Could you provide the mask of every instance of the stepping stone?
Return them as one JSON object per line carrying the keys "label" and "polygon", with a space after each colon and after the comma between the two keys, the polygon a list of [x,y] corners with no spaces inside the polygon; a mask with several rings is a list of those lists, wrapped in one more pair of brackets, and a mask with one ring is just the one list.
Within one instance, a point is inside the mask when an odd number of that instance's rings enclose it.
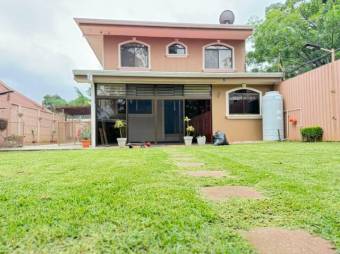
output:
{"label": "stepping stone", "polygon": [[212,201],[221,201],[226,200],[232,198],[237,198],[256,199],[260,199],[265,197],[261,193],[257,192],[254,188],[250,187],[240,186],[218,186],[216,187],[205,187],[201,188],[201,192],[204,197]]}
{"label": "stepping stone", "polygon": [[222,178],[226,176],[225,172],[223,171],[186,171],[185,174],[190,176],[197,177],[207,177]]}
{"label": "stepping stone", "polygon": [[172,158],[172,160],[175,160],[180,162],[183,161],[191,161],[195,160],[195,158],[189,157],[184,157],[180,158]]}
{"label": "stepping stone", "polygon": [[190,158],[188,157],[192,158],[192,156],[190,155],[184,154],[180,154],[178,155],[170,155],[171,158]]}
{"label": "stepping stone", "polygon": [[291,230],[276,228],[258,228],[242,234],[245,236],[245,237],[254,247],[260,254],[328,254],[336,254],[336,250],[331,244],[331,243],[319,237],[314,236],[302,230]]}
{"label": "stepping stone", "polygon": [[176,165],[179,167],[199,167],[204,166],[204,163],[194,162],[176,162]]}

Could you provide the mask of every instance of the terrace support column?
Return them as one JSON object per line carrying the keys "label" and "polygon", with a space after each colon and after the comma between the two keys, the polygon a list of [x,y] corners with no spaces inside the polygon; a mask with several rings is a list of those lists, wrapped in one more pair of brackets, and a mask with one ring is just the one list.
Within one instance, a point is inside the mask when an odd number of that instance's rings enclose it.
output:
{"label": "terrace support column", "polygon": [[96,107],[95,85],[92,81],[91,88],[91,143],[93,148],[96,147],[96,132],[97,134],[96,127]]}

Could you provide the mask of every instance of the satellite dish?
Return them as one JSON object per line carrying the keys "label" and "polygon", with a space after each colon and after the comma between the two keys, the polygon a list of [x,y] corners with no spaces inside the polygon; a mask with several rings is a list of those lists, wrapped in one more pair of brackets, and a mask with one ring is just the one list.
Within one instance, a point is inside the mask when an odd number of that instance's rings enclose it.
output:
{"label": "satellite dish", "polygon": [[219,19],[220,24],[233,24],[235,20],[235,16],[233,12],[230,10],[226,10],[222,12]]}

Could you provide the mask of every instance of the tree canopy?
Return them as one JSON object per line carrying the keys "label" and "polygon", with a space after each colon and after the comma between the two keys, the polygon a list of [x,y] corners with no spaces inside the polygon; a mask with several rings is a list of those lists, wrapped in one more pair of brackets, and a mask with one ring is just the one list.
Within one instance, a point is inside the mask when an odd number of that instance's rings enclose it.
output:
{"label": "tree canopy", "polygon": [[[264,21],[252,21],[255,26],[255,32],[251,39],[253,50],[248,53],[248,64],[252,69],[252,71],[291,71],[298,67],[303,66],[302,70],[307,70],[324,63],[330,60],[330,56],[321,57],[328,53],[317,50],[311,50],[304,47],[307,43],[315,44],[328,49],[332,48],[336,49],[340,49],[340,0],[287,0],[284,4],[278,3],[267,7]],[[310,61],[318,58],[321,59],[313,62]]]}
{"label": "tree canopy", "polygon": [[64,99],[58,95],[45,95],[42,102],[43,106],[47,108],[52,111],[54,111],[56,107],[63,106],[85,106],[90,105],[91,100],[78,89],[80,88],[75,88],[77,95],[77,97],[75,99],[68,101]]}

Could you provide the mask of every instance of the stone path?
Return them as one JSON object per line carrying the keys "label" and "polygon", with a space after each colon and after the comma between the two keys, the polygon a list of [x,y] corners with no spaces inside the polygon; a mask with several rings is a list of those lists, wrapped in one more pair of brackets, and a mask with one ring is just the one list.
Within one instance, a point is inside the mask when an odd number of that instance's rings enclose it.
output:
{"label": "stone path", "polygon": [[265,197],[261,193],[257,192],[254,188],[250,187],[240,186],[218,186],[216,187],[204,187],[200,189],[201,193],[205,198],[210,200],[213,201],[223,201],[232,198],[236,198],[255,199],[260,199]]}
{"label": "stone path", "polygon": [[[327,241],[319,237],[314,236],[302,230],[290,230],[278,228],[258,228],[250,231],[242,233],[243,237],[254,247],[259,254],[336,254],[336,251],[329,241]],[[246,186],[214,186],[212,187],[202,187],[200,190],[201,195],[207,199],[216,202],[227,200],[231,198],[253,199],[257,200],[265,197],[254,188]],[[171,157],[177,166],[184,168],[197,168],[202,167],[206,164],[199,162],[195,162],[195,159],[189,155],[181,153],[177,153],[175,154],[171,154]],[[185,171],[184,174],[194,177],[203,177],[222,178],[227,176],[225,171],[212,171],[202,170],[200,171]]]}
{"label": "stone path", "polygon": [[249,241],[260,254],[335,254],[336,252],[332,245],[327,241],[319,237],[314,236],[304,231],[300,230],[291,230],[276,228],[258,228],[245,233],[244,232],[244,237]]}
{"label": "stone path", "polygon": [[189,168],[201,167],[205,165],[204,163],[196,162],[176,162],[176,165],[179,167],[191,167]]}
{"label": "stone path", "polygon": [[209,177],[218,178],[222,178],[227,176],[225,172],[223,171],[188,171],[184,172],[186,175],[196,177]]}

